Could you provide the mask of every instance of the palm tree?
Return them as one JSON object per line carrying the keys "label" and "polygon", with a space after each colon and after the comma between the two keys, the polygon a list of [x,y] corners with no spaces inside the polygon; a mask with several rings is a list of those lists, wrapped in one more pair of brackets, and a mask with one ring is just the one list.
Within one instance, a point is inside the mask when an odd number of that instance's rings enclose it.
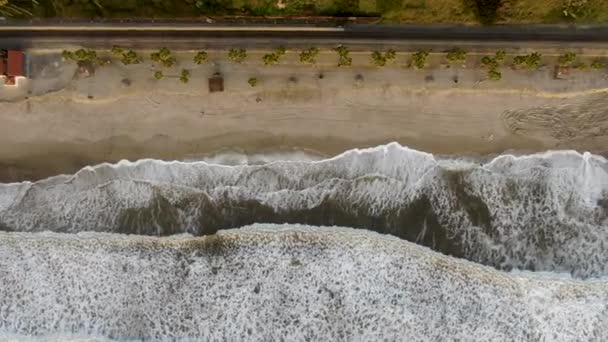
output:
{"label": "palm tree", "polygon": [[179,80],[183,83],[188,83],[188,82],[190,78],[190,71],[186,69],[182,69]]}
{"label": "palm tree", "polygon": [[352,64],[352,59],[349,55],[350,51],[346,46],[340,45],[337,47],[333,49],[338,53],[339,57],[338,66],[351,66]]}
{"label": "palm tree", "polygon": [[121,48],[117,46],[113,46],[111,50],[112,54],[116,57],[123,57],[124,53],[124,50]]}
{"label": "palm tree", "polygon": [[245,49],[238,49],[234,48],[230,50],[228,54],[228,58],[232,61],[237,63],[241,63],[247,56],[247,53]]}
{"label": "palm tree", "polygon": [[467,52],[461,48],[455,48],[447,52],[446,57],[450,62],[462,62],[466,61],[466,58]]}
{"label": "palm tree", "polygon": [[170,50],[165,47],[163,47],[157,52],[151,53],[150,57],[152,61],[156,62],[167,68],[173,66],[176,60],[172,55],[170,51]]}
{"label": "palm tree", "polygon": [[319,48],[315,47],[310,47],[300,53],[300,60],[302,63],[313,64],[316,62],[316,58],[320,51]]}
{"label": "palm tree", "polygon": [[128,51],[124,53],[121,62],[126,65],[133,64],[139,64],[141,61],[142,60],[138,57],[136,52],[132,50],[128,50]]}
{"label": "palm tree", "polygon": [[429,55],[429,52],[425,51],[418,51],[412,55],[412,59],[411,64],[413,66],[417,69],[422,69],[426,66],[427,62],[427,59]]}
{"label": "palm tree", "polygon": [[194,57],[194,62],[199,65],[204,63],[208,60],[208,56],[207,52],[203,51],[199,51]]}

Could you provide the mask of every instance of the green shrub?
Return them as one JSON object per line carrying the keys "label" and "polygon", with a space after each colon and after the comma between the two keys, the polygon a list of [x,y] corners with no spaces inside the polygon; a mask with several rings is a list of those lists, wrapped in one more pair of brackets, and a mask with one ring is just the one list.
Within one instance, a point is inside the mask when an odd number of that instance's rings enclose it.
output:
{"label": "green shrub", "polygon": [[385,52],[385,58],[388,60],[386,61],[391,61],[396,59],[396,51],[392,49],[390,49]]}
{"label": "green shrub", "polygon": [[506,55],[504,50],[497,51],[493,57],[489,56],[484,56],[481,61],[483,67],[487,68],[487,73],[488,79],[495,81],[501,80],[502,74],[498,69],[500,64],[504,59]]}
{"label": "green shrub", "polygon": [[537,69],[540,67],[541,63],[541,54],[535,52],[527,55],[516,56],[514,59],[514,65],[517,66],[521,66],[525,67],[529,69]]}
{"label": "green shrub", "polygon": [[72,60],[78,62],[89,62],[94,63],[101,66],[106,64],[106,60],[102,59],[98,57],[96,51],[88,49],[80,49],[73,52],[66,50],[62,50],[62,57],[68,60]]}
{"label": "green shrub", "polygon": [[172,56],[171,51],[164,47],[157,52],[151,53],[150,57],[152,61],[156,62],[167,68],[172,67],[176,61],[176,59]]}
{"label": "green shrub", "polygon": [[62,57],[67,60],[75,60],[76,58],[73,52],[67,50],[63,50],[62,53]]}
{"label": "green shrub", "polygon": [[286,50],[287,51],[285,47],[284,46],[280,46],[275,50],[275,54],[276,54],[280,57],[286,54]]}
{"label": "green shrub", "polygon": [[111,50],[111,53],[116,57],[122,57],[124,53],[124,50],[121,48],[117,46],[113,46]]}
{"label": "green shrub", "polygon": [[348,55],[350,51],[349,50],[348,48],[342,45],[340,45],[333,49],[338,53],[339,56],[343,56]]}
{"label": "green shrub", "polygon": [[415,67],[417,69],[422,69],[426,66],[428,57],[429,56],[429,52],[425,51],[419,51],[415,53],[412,56],[411,66]]}
{"label": "green shrub", "polygon": [[190,78],[190,71],[186,69],[182,69],[181,71],[179,80],[183,83],[188,83],[188,82]]}
{"label": "green shrub", "polygon": [[316,58],[320,52],[319,48],[315,47],[310,47],[300,53],[300,60],[302,63],[313,64],[316,62]]}
{"label": "green shrub", "polygon": [[352,58],[349,56],[350,52],[348,48],[342,45],[340,45],[333,50],[337,52],[339,56],[338,67],[345,66],[351,66],[352,64]]}
{"label": "green shrub", "polygon": [[594,60],[591,64],[590,66],[592,69],[599,70],[604,68],[605,66],[605,65],[602,61],[598,60]]}
{"label": "green shrub", "polygon": [[264,58],[262,58],[265,65],[272,65],[277,64],[279,60],[279,56],[277,54],[273,53],[269,54],[267,54],[262,57]]}
{"label": "green shrub", "polygon": [[572,65],[575,61],[577,56],[575,53],[571,52],[568,52],[558,57],[558,64],[563,67],[567,67]]}
{"label": "green shrub", "polygon": [[204,63],[208,60],[208,56],[207,52],[203,51],[199,51],[194,57],[193,59],[195,63],[199,65]]}
{"label": "green shrub", "polygon": [[156,71],[154,74],[155,79],[160,80],[164,78],[164,75],[162,71]]}
{"label": "green shrub", "polygon": [[247,56],[246,50],[244,49],[238,49],[234,48],[230,50],[228,54],[228,58],[232,61],[236,63],[242,63]]}
{"label": "green shrub", "polygon": [[499,50],[495,53],[495,60],[498,62],[503,62],[506,56],[506,54],[505,50],[501,50],[503,49]]}
{"label": "green shrub", "polygon": [[488,78],[491,80],[496,81],[501,80],[502,76],[501,72],[495,68],[490,68],[488,71]]}
{"label": "green shrub", "polygon": [[137,55],[135,51],[131,50],[130,50],[123,54],[123,59],[122,57],[121,62],[125,65],[135,64],[139,64],[141,61],[141,60]]}
{"label": "green shrub", "polygon": [[94,61],[97,59],[97,55],[95,51],[91,50],[79,49],[74,52],[74,55],[77,60],[82,61]]}
{"label": "green shrub", "polygon": [[255,87],[257,84],[257,78],[253,77],[251,78],[249,78],[248,83],[251,87]]}
{"label": "green shrub", "polygon": [[113,46],[111,50],[111,53],[116,57],[121,58],[121,62],[125,65],[134,64],[138,64],[142,61],[141,60],[137,55],[135,51],[131,50],[126,51],[122,48],[118,46]]}
{"label": "green shrub", "polygon": [[393,61],[396,57],[396,51],[391,49],[384,53],[384,54],[378,51],[374,51],[371,56],[372,60],[372,61],[376,66],[380,66],[381,67],[386,65],[388,61]]}
{"label": "green shrub", "polygon": [[373,51],[371,56],[372,60],[373,63],[377,66],[383,66],[386,64],[386,60],[381,52],[377,51]]}
{"label": "green shrub", "polygon": [[345,57],[340,57],[338,64],[339,67],[346,66],[351,66],[352,64],[352,58],[349,56],[343,56]]}
{"label": "green shrub", "polygon": [[467,52],[464,50],[460,48],[455,48],[447,52],[446,58],[451,62],[463,62],[466,60],[466,56]]}
{"label": "green shrub", "polygon": [[481,62],[484,67],[491,68],[497,68],[499,65],[499,63],[497,59],[489,56],[484,56],[481,61]]}
{"label": "green shrub", "polygon": [[281,46],[280,47],[276,49],[273,53],[267,54],[263,56],[263,61],[265,65],[272,65],[277,64],[282,56],[286,54],[286,50],[285,47]]}

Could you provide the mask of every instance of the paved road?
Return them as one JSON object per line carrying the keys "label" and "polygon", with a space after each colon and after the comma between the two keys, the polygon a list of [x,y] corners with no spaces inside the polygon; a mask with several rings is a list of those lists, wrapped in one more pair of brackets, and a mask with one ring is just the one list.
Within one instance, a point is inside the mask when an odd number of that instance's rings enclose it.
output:
{"label": "paved road", "polygon": [[221,26],[205,24],[119,24],[115,23],[110,25],[94,24],[39,25],[35,26],[0,24],[0,45],[29,47],[34,46],[51,46],[59,44],[72,44],[96,47],[107,47],[120,43],[143,47],[150,46],[158,47],[159,43],[176,48],[198,45],[210,46],[239,45],[246,47],[265,46],[276,43],[301,45],[352,44],[361,46],[378,45],[399,45],[416,44],[441,45],[461,43],[485,45],[520,46],[544,44],[554,46],[564,45],[570,47],[608,47],[608,26],[596,27],[540,26],[498,26],[488,27],[454,26],[399,26],[351,25],[343,27],[281,26]]}

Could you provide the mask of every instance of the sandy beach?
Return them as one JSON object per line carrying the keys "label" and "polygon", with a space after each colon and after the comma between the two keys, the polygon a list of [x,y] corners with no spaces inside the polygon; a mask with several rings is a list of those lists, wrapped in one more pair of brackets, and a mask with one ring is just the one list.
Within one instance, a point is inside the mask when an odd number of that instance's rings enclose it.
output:
{"label": "sandy beach", "polygon": [[[225,62],[200,66],[181,64],[193,71],[189,84],[182,84],[175,77],[155,81],[149,64],[129,66],[114,65],[98,70],[93,77],[68,80],[62,90],[3,103],[0,116],[0,181],[34,180],[61,173],[71,173],[86,165],[129,159],[154,158],[169,160],[179,160],[212,154],[222,150],[236,150],[246,153],[294,150],[305,150],[329,156],[349,149],[373,146],[394,141],[419,150],[439,154],[478,155],[496,154],[508,151],[525,152],[565,149],[603,153],[608,145],[608,118],[605,114],[608,103],[603,72],[589,73],[575,79],[554,80],[548,67],[534,73],[505,69],[501,82],[483,81],[484,70],[462,67],[419,71],[395,66],[388,68],[356,67],[341,69],[321,63],[315,67],[287,65],[269,67],[253,64],[238,65]],[[226,90],[220,93],[209,93],[207,79],[217,69],[224,74]],[[253,89],[246,83],[249,77],[256,77],[260,83]],[[64,66],[63,74],[73,73],[76,66]]]}

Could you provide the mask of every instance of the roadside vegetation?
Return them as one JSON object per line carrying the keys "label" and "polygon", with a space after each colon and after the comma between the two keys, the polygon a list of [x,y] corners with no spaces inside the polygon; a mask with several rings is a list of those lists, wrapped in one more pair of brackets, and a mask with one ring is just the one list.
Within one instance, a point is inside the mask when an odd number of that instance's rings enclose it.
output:
{"label": "roadside vegetation", "polygon": [[183,83],[188,83],[190,78],[190,71],[186,69],[182,69],[180,74],[179,81]]}
{"label": "roadside vegetation", "polygon": [[247,53],[245,49],[240,49],[234,48],[228,51],[228,59],[236,63],[242,63],[245,59],[247,57]]}
{"label": "roadside vegetation", "polygon": [[466,60],[467,53],[464,49],[460,48],[455,48],[451,50],[449,50],[446,54],[446,59],[450,62],[465,62]]}
{"label": "roadside vegetation", "polygon": [[138,56],[136,52],[132,50],[124,50],[123,48],[116,46],[114,46],[111,51],[111,52],[115,57],[120,58],[121,62],[125,65],[135,64],[139,64],[142,60]]}
{"label": "roadside vegetation", "polygon": [[194,57],[193,59],[196,64],[200,65],[206,63],[208,60],[208,53],[205,51],[199,51]]}
{"label": "roadside vegetation", "polygon": [[316,63],[316,59],[319,53],[320,53],[320,49],[316,47],[310,47],[300,53],[300,62],[307,64],[314,64]]}
{"label": "roadside vegetation", "polygon": [[74,51],[64,50],[62,53],[62,57],[66,59],[77,61],[96,61],[97,59],[97,55],[96,51],[88,49],[81,49]]}
{"label": "roadside vegetation", "polygon": [[[506,50],[498,50],[494,54],[483,56],[477,66],[487,71],[486,80],[499,81],[503,76],[501,68],[508,65],[514,70],[523,70],[534,71],[543,66],[556,66],[556,73],[560,72],[557,67],[564,69],[568,69],[606,71],[606,58],[591,58],[583,56],[579,58],[575,52],[567,51],[556,57],[550,56],[546,59],[538,52],[533,52],[523,55],[508,56],[508,62]],[[421,50],[412,53],[409,58],[397,58],[397,51],[390,49],[383,51],[372,51],[367,66],[384,67],[390,63],[399,66],[405,66],[419,70],[431,67],[438,67],[442,57],[451,63],[463,63],[467,61],[468,54],[466,50],[457,47],[440,53],[435,51],[431,60],[431,51]],[[113,61],[128,65],[141,63],[144,61],[135,51],[115,46],[109,51],[97,51],[89,49],[79,49],[74,51],[64,50],[61,56],[66,60],[76,61],[81,67],[89,68],[109,64]],[[158,80],[169,78],[176,78],[183,83],[188,83],[192,72],[188,69],[181,69],[179,73],[170,67],[177,65],[177,57],[168,49],[164,47],[150,54],[149,62],[153,62],[153,77]],[[336,53],[338,58],[336,66],[341,67],[353,65],[350,49],[343,45],[339,45],[333,49],[324,53]],[[286,47],[281,46],[264,55],[258,63],[269,65],[277,64],[287,52]],[[300,62],[306,64],[314,64],[321,51],[318,47],[310,47],[299,52]],[[231,48],[227,54],[227,58],[236,63],[242,63],[247,57],[247,50],[240,48]],[[207,63],[209,56],[207,52],[200,50],[189,57],[195,64],[200,65]],[[258,83],[257,77],[250,77],[247,82],[252,87],[256,87]],[[358,73],[357,84],[363,84],[363,75]],[[323,73],[319,73],[318,78],[323,79]],[[106,58],[111,54],[115,59]],[[175,71],[167,73],[163,69]],[[293,83],[297,82],[294,77]]]}
{"label": "roadside vegetation", "polygon": [[396,59],[396,51],[392,49],[390,49],[383,53],[379,51],[376,51],[372,52],[371,58],[374,65],[381,67],[385,66],[387,63],[392,62]]}
{"label": "roadside vegetation", "polygon": [[429,54],[429,52],[427,51],[418,51],[412,55],[412,58],[410,62],[410,67],[412,67],[416,69],[422,69],[426,67]]}
{"label": "roadside vegetation", "polygon": [[586,70],[590,68],[596,70],[602,69],[603,65],[600,60],[593,60],[590,65],[588,65],[582,62],[578,61],[576,53],[572,52],[568,52],[558,57],[558,65],[563,68],[572,68],[582,70]]}
{"label": "roadside vegetation", "polygon": [[417,23],[455,23],[478,24],[507,23],[513,24],[544,23],[603,23],[608,21],[608,6],[605,0],[313,0],[136,0],[117,1],[113,0],[47,0],[43,1],[23,0],[0,0],[0,16],[25,19],[36,18],[129,19],[138,18],[162,19],[181,18],[203,18],[212,17],[215,21],[244,16],[253,18],[302,17],[333,17],[338,19],[346,17],[357,17],[366,22]]}
{"label": "roadside vegetation", "polygon": [[273,65],[278,63],[282,56],[286,55],[286,48],[282,46],[280,46],[273,52],[269,54],[264,55],[263,57],[263,61],[265,65]]}
{"label": "roadside vegetation", "polygon": [[577,57],[575,53],[571,52],[568,52],[558,57],[558,62],[559,66],[564,67],[568,67],[573,66],[571,65],[575,63]]}
{"label": "roadside vegetation", "polygon": [[590,65],[591,69],[598,70],[604,69],[605,67],[605,63],[602,61],[598,59],[595,60],[594,59]]}
{"label": "roadside vegetation", "polygon": [[159,51],[151,53],[150,55],[150,59],[159,65],[163,67],[168,68],[172,67],[176,62],[176,60],[173,56],[170,50],[165,47],[164,47],[159,50]]}
{"label": "roadside vegetation", "polygon": [[67,60],[71,60],[77,62],[79,66],[87,66],[92,68],[96,67],[100,67],[108,64],[112,62],[108,58],[104,58],[98,57],[96,50],[86,49],[79,49],[75,51],[63,50],[62,53],[62,57]]}
{"label": "roadside vegetation", "polygon": [[483,67],[487,69],[487,76],[489,80],[498,81],[502,79],[502,74],[499,68],[502,64],[506,56],[506,52],[503,50],[499,50],[492,56],[484,56],[481,61]]}
{"label": "roadside vegetation", "polygon": [[342,45],[337,46],[339,47],[334,48],[334,51],[338,53],[339,58],[337,66],[338,65],[339,67],[346,66],[351,66],[352,64],[352,57],[350,57],[350,50],[346,47]]}
{"label": "roadside vegetation", "polygon": [[519,68],[525,68],[534,70],[538,69],[541,65],[541,60],[542,54],[534,52],[527,55],[523,55],[515,56],[513,60],[513,66]]}

